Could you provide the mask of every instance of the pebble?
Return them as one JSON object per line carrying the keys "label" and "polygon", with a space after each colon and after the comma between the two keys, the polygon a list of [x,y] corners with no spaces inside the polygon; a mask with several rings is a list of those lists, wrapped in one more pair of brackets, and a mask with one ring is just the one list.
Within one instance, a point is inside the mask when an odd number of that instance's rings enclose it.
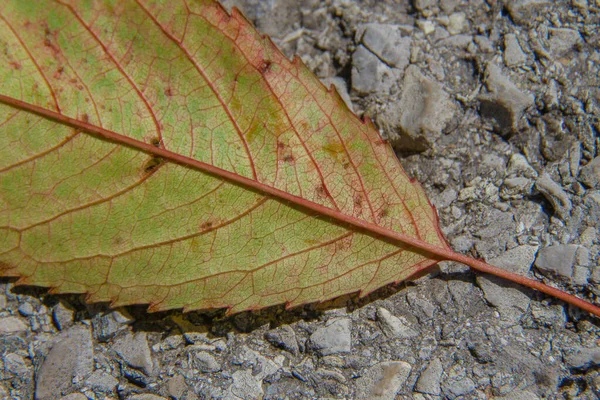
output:
{"label": "pebble", "polygon": [[347,318],[329,320],[324,327],[318,328],[310,337],[310,343],[312,348],[321,356],[343,353],[349,353],[351,350],[351,320]]}
{"label": "pebble", "polygon": [[115,389],[119,382],[116,378],[101,370],[96,370],[85,380],[85,384],[93,389],[101,392],[110,393]]}
{"label": "pebble", "polygon": [[125,310],[116,310],[109,313],[103,314],[98,314],[92,318],[92,325],[94,329],[94,335],[97,340],[101,342],[105,342],[114,337],[116,333],[126,325],[132,322],[132,319]]}
{"label": "pebble", "polygon": [[188,389],[188,387],[185,381],[185,377],[181,374],[177,374],[168,380],[167,386],[167,390],[170,397],[174,399],[182,399],[186,393]]}
{"label": "pebble", "polygon": [[580,181],[584,183],[587,187],[593,188],[600,189],[600,157],[596,157],[582,168],[581,169],[579,176]]}
{"label": "pebble", "polygon": [[531,178],[533,179],[538,177],[538,174],[532,166],[528,162],[524,155],[520,154],[513,154],[510,159],[507,168],[507,176],[513,176]]}
{"label": "pebble", "polygon": [[296,336],[294,330],[288,325],[284,326],[274,330],[269,331],[265,333],[265,339],[275,346],[283,349],[295,355],[299,354],[299,348]]}
{"label": "pebble", "polygon": [[579,347],[575,347],[571,353],[565,356],[565,360],[568,365],[572,368],[581,371],[585,371],[595,367],[600,366],[600,347],[589,348]]}
{"label": "pebble", "polygon": [[74,381],[80,381],[93,372],[94,354],[91,332],[88,327],[77,325],[61,333],[57,338],[48,354],[41,365],[36,377],[36,399],[41,400],[57,398],[60,394],[68,391],[72,386]]}
{"label": "pebble", "polygon": [[583,42],[581,35],[577,30],[566,28],[550,28],[548,31],[548,46],[551,53],[557,56],[563,56],[573,50],[576,45]]}
{"label": "pebble", "polygon": [[403,35],[400,27],[394,25],[371,23],[362,26],[357,33],[358,42],[362,42],[364,46],[389,66],[403,70],[408,66],[410,59],[410,52],[412,41],[410,36]]}
{"label": "pebble", "polygon": [[406,70],[402,85],[403,91],[399,103],[386,108],[377,120],[380,125],[386,127],[391,131],[390,140],[396,150],[421,152],[431,148],[433,142],[441,136],[443,131],[451,121],[456,111],[456,106],[451,100],[440,84],[423,76],[418,67],[411,65]]}
{"label": "pebble", "polygon": [[167,400],[166,398],[158,395],[147,393],[143,394],[137,394],[127,397],[127,400]]}
{"label": "pebble", "polygon": [[402,71],[390,67],[384,63],[374,54],[368,49],[364,45],[360,44],[353,53],[352,58],[352,64],[351,77],[352,89],[359,94],[366,95],[376,92],[387,93],[391,87],[395,85],[397,80],[401,78]]}
{"label": "pebble", "polygon": [[418,336],[419,334],[404,317],[397,317],[393,315],[385,308],[377,308],[377,318],[381,329],[388,338],[410,338]]}
{"label": "pebble", "polygon": [[151,375],[153,370],[153,363],[150,349],[147,340],[146,333],[142,332],[134,334],[129,332],[115,340],[113,347],[114,351],[131,367],[142,371],[147,375]]}
{"label": "pebble", "polygon": [[191,359],[193,367],[204,373],[215,372],[220,370],[221,366],[218,362],[212,355],[208,353],[203,351],[191,353],[193,358]]}
{"label": "pebble", "polygon": [[417,381],[415,390],[421,393],[434,395],[438,396],[441,395],[441,379],[443,368],[441,361],[437,358],[433,358],[425,370],[421,373]]}
{"label": "pebble", "polygon": [[534,99],[533,95],[521,91],[508,77],[504,75],[500,67],[491,63],[486,67],[484,79],[488,92],[479,97],[480,103],[480,111],[482,116],[491,121],[495,130],[502,135],[506,135],[518,131],[518,122],[526,109],[534,104]]}
{"label": "pebble", "polygon": [[13,316],[8,317],[0,318],[0,334],[14,334],[19,332],[23,332],[28,330],[28,326],[21,318]]}
{"label": "pebble", "polygon": [[443,391],[447,398],[452,399],[459,398],[474,391],[476,386],[473,380],[467,377],[465,377],[460,380],[450,379],[444,382],[443,387]]}
{"label": "pebble", "polygon": [[249,400],[262,398],[263,394],[262,381],[257,379],[252,375],[252,371],[248,370],[240,370],[233,373],[231,377],[233,381],[232,385],[230,387],[231,394],[245,400]]}
{"label": "pebble", "polygon": [[535,182],[535,188],[551,203],[554,210],[558,217],[564,220],[568,220],[572,208],[572,204],[570,198],[560,185],[553,181],[549,174],[544,171]]}
{"label": "pebble", "polygon": [[88,397],[81,393],[72,393],[68,395],[61,398],[60,400],[88,400]]}
{"label": "pebble", "polygon": [[564,245],[560,244],[551,246],[541,249],[535,262],[535,267],[544,274],[566,279],[570,280],[573,276],[574,268],[577,258],[577,254],[580,249],[586,249],[583,246],[570,244]]}
{"label": "pebble", "polygon": [[57,328],[62,331],[71,327],[74,323],[74,314],[73,310],[64,305],[61,301],[54,307],[53,314],[53,320]]}
{"label": "pebble", "polygon": [[507,67],[512,67],[524,64],[527,60],[527,56],[523,51],[521,47],[515,34],[507,34],[504,38],[504,62]]}
{"label": "pebble", "polygon": [[26,303],[22,303],[19,307],[18,310],[21,315],[26,317],[31,316],[35,314],[35,310],[32,304],[28,302],[24,302]]}
{"label": "pebble", "polygon": [[402,361],[390,361],[377,364],[368,369],[356,382],[356,399],[385,400],[393,400],[406,381],[412,369],[409,363]]}

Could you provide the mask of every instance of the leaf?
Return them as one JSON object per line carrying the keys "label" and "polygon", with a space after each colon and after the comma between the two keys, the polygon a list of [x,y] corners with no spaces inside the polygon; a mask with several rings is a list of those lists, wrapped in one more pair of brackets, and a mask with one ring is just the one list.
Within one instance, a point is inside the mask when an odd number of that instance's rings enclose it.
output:
{"label": "leaf", "polygon": [[20,277],[17,283],[50,287],[53,293],[87,293],[88,302],[110,301],[113,306],[148,303],[151,311],[179,308],[186,310],[227,307],[231,313],[285,303],[290,307],[359,291],[362,296],[384,285],[418,274],[445,258],[531,286],[597,313],[595,306],[560,291],[452,252],[439,229],[436,214],[419,185],[406,176],[393,152],[369,120],[362,121],[349,111],[335,90],[325,88],[298,58],[287,60],[267,38],[262,36],[234,9],[231,16],[215,1],[184,1],[25,2],[13,0],[0,4],[0,41],[4,56],[0,69],[3,85],[0,92],[0,188],[0,268],[3,275]]}

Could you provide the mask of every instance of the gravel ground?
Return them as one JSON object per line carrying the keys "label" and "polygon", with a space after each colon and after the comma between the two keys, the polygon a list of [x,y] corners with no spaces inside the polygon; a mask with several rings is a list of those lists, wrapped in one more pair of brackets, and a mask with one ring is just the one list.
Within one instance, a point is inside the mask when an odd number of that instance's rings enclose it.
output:
{"label": "gravel ground", "polygon": [[[557,286],[598,303],[600,295],[600,165],[598,132],[600,128],[600,3],[596,0],[551,1],[539,0],[385,0],[349,1],[242,0],[225,2],[227,6],[237,5],[262,32],[269,34],[288,56],[297,53],[326,84],[335,84],[358,114],[371,117],[393,144],[407,172],[421,182],[437,209],[443,229],[454,249]],[[352,398],[375,399],[473,399],[600,398],[600,320],[527,289],[473,273],[458,264],[442,263],[438,269],[417,281],[382,289],[362,300],[351,296],[286,312],[281,306],[226,318],[220,313],[145,313],[143,306],[112,310],[100,305],[86,306],[80,296],[54,296],[39,288],[16,288],[7,280],[2,281],[0,293],[0,398],[78,399],[257,399]]]}

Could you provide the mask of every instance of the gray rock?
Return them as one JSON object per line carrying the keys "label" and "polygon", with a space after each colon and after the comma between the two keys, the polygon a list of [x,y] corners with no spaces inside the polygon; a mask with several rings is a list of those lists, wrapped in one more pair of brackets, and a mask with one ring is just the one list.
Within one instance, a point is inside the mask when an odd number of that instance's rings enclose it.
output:
{"label": "gray rock", "polygon": [[8,317],[0,318],[0,335],[9,334],[13,334],[21,332],[28,330],[28,326],[21,318],[13,316]]}
{"label": "gray rock", "polygon": [[535,182],[535,187],[551,204],[558,217],[564,220],[568,219],[572,208],[572,204],[570,198],[560,185],[553,181],[549,174],[544,171]]}
{"label": "gray rock", "polygon": [[87,376],[93,372],[94,355],[91,332],[86,326],[74,326],[67,330],[62,332],[56,339],[51,349],[38,370],[36,378],[36,392],[35,397],[40,400],[57,398],[60,394],[65,394],[72,390],[73,383],[82,380]]}
{"label": "gray rock", "polygon": [[569,280],[572,278],[575,264],[577,259],[577,253],[585,247],[578,245],[568,244],[566,245],[556,245],[547,247],[540,250],[535,263],[536,268],[545,275],[548,275]]}
{"label": "gray rock", "polygon": [[517,389],[512,391],[508,394],[504,396],[500,397],[495,397],[495,398],[503,400],[539,400],[540,398],[538,395],[530,391]]}
{"label": "gray rock", "polygon": [[507,67],[511,67],[520,65],[524,64],[527,60],[527,56],[523,51],[521,47],[515,34],[507,34],[504,39],[504,62]]}
{"label": "gray rock", "polygon": [[115,389],[119,382],[116,378],[112,376],[101,370],[97,370],[85,380],[85,385],[86,385],[95,390],[106,393],[110,393]]}
{"label": "gray rock", "polygon": [[359,94],[364,95],[376,92],[387,93],[392,85],[400,78],[402,71],[389,67],[384,63],[374,54],[361,44],[357,47],[352,56],[352,62],[351,79],[352,89]]}
{"label": "gray rock", "polygon": [[177,400],[182,399],[188,390],[188,387],[185,380],[185,376],[177,374],[170,379],[167,384],[167,389],[169,396],[173,399]]}
{"label": "gray rock", "polygon": [[513,0],[506,3],[510,15],[517,24],[526,24],[533,22],[537,16],[547,10],[548,6],[553,2],[549,0]]}
{"label": "gray rock", "polygon": [[92,325],[94,329],[94,335],[97,340],[101,342],[105,342],[114,337],[117,332],[128,324],[132,322],[132,319],[125,310],[117,310],[104,314],[98,314],[92,318]]}
{"label": "gray rock", "polygon": [[2,360],[4,363],[4,369],[16,375],[20,378],[25,378],[31,374],[31,369],[28,363],[23,356],[15,353],[10,353],[2,356]]}
{"label": "gray rock", "polygon": [[351,320],[347,318],[328,320],[325,326],[318,329],[310,336],[310,345],[319,355],[324,356],[342,353],[349,353],[351,350]]}
{"label": "gray rock", "polygon": [[565,362],[572,368],[580,371],[584,371],[594,367],[600,366],[600,347],[589,348],[579,347],[575,347],[571,353],[565,356]]}
{"label": "gray rock", "polygon": [[556,56],[563,56],[573,50],[577,44],[583,43],[583,39],[578,31],[566,28],[550,28],[548,31],[548,37],[547,41],[550,52]]}
{"label": "gray rock", "polygon": [[377,308],[377,318],[381,329],[386,336],[390,338],[409,338],[418,336],[418,333],[404,317],[397,317],[393,315],[385,308]]}
{"label": "gray rock", "polygon": [[204,351],[192,352],[192,357],[191,359],[193,367],[205,373],[218,371],[221,369],[221,365],[218,362],[212,355]]}
{"label": "gray rock", "polygon": [[528,162],[524,155],[520,154],[513,154],[510,159],[508,164],[507,171],[507,176],[520,176],[528,178],[537,178],[538,174],[535,170]]}
{"label": "gray rock", "polygon": [[526,109],[534,104],[534,99],[533,95],[521,91],[508,77],[504,75],[499,67],[491,63],[486,67],[484,80],[488,91],[489,92],[479,97],[480,103],[480,112],[483,117],[490,120],[495,130],[502,135],[506,135],[518,131],[518,122]]}
{"label": "gray rock", "polygon": [[377,117],[378,124],[389,132],[392,145],[399,151],[420,152],[426,150],[431,147],[432,143],[438,139],[455,114],[456,106],[450,99],[448,95],[439,84],[423,76],[418,67],[410,65],[406,70],[402,86],[403,92],[399,103],[390,106]]}
{"label": "gray rock", "polygon": [[453,399],[458,398],[474,391],[476,386],[472,379],[465,377],[459,380],[451,379],[444,382],[443,386],[443,390],[448,399]]}
{"label": "gray rock", "polygon": [[410,50],[413,39],[409,36],[403,35],[400,27],[394,25],[371,23],[362,26],[357,33],[357,42],[361,42],[365,47],[390,67],[397,68],[403,70],[408,66],[410,59]]}
{"label": "gray rock", "polygon": [[88,397],[81,393],[73,393],[71,394],[70,394],[61,398],[60,400],[88,400]]}
{"label": "gray rock", "polygon": [[441,384],[440,386],[442,371],[443,373],[443,367],[441,362],[438,358],[434,358],[429,364],[425,370],[421,373],[417,381],[415,390],[421,393],[435,395],[441,395]]}
{"label": "gray rock", "polygon": [[296,336],[294,331],[288,324],[282,327],[274,330],[269,331],[265,333],[265,339],[275,346],[283,349],[295,355],[299,354],[299,348]]}
{"label": "gray rock", "polygon": [[19,307],[18,310],[21,315],[26,317],[31,316],[35,314],[35,310],[32,304],[28,302],[24,302],[26,303],[22,303]]}
{"label": "gray rock", "polygon": [[534,181],[530,179],[522,177],[517,177],[513,178],[509,178],[505,179],[500,189],[500,197],[505,200],[514,199],[520,199],[527,195],[531,194],[534,185]]}
{"label": "gray rock", "polygon": [[134,334],[128,332],[124,335],[116,340],[113,346],[114,351],[131,367],[142,371],[147,375],[152,375],[153,363],[150,349],[147,340],[146,333],[142,332]]}
{"label": "gray rock", "polygon": [[73,310],[64,305],[61,301],[54,307],[53,314],[53,320],[57,328],[62,331],[71,327],[74,323],[74,314]]}
{"label": "gray rock", "polygon": [[238,398],[250,400],[255,399],[262,398],[263,394],[262,382],[254,377],[251,370],[240,370],[233,373],[231,377],[233,381],[229,391]]}
{"label": "gray rock", "polygon": [[409,376],[412,368],[408,363],[401,361],[392,361],[388,362],[383,362],[375,365],[370,368],[356,382],[356,399],[391,400],[395,399],[398,392]]}
{"label": "gray rock", "polygon": [[579,178],[585,185],[591,188],[596,188],[600,189],[600,157],[596,157],[581,169],[580,173]]}
{"label": "gray rock", "polygon": [[127,397],[127,400],[167,400],[167,399],[161,396],[153,394],[147,393],[143,393],[145,394],[137,394]]}

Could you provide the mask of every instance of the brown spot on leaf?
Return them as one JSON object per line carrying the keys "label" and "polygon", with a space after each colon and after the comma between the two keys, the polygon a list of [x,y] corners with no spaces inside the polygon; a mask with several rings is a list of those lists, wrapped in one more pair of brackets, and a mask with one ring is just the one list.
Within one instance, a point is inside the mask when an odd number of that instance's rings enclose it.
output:
{"label": "brown spot on leaf", "polygon": [[144,173],[149,174],[157,170],[158,167],[163,163],[163,159],[160,157],[156,157],[154,156],[151,158],[145,163],[144,168]]}
{"label": "brown spot on leaf", "polygon": [[89,121],[89,117],[87,113],[83,113],[85,114],[82,114],[80,118],[82,122],[88,123]]}
{"label": "brown spot on leaf", "polygon": [[283,157],[283,161],[285,162],[292,163],[295,161],[295,157],[294,159],[293,155],[289,154]]}
{"label": "brown spot on leaf", "polygon": [[259,67],[259,70],[263,75],[269,72],[271,68],[272,64],[273,63],[269,60],[263,60]]}
{"label": "brown spot on leaf", "polygon": [[12,68],[16,70],[20,70],[21,69],[21,65],[20,63],[15,61],[12,61],[9,63]]}
{"label": "brown spot on leaf", "polygon": [[213,222],[211,221],[204,221],[200,226],[201,229],[203,230],[207,230],[213,227]]}
{"label": "brown spot on leaf", "polygon": [[170,87],[167,87],[164,92],[165,95],[169,97],[171,97],[173,95],[172,90]]}
{"label": "brown spot on leaf", "polygon": [[322,184],[315,188],[315,190],[319,197],[330,197],[330,194],[326,187]]}
{"label": "brown spot on leaf", "polygon": [[387,215],[388,217],[389,212],[387,207],[384,208],[378,212],[378,218],[381,219],[386,217]]}
{"label": "brown spot on leaf", "polygon": [[362,208],[362,204],[363,200],[362,196],[360,194],[356,194],[353,199],[354,201],[354,205],[359,208]]}

